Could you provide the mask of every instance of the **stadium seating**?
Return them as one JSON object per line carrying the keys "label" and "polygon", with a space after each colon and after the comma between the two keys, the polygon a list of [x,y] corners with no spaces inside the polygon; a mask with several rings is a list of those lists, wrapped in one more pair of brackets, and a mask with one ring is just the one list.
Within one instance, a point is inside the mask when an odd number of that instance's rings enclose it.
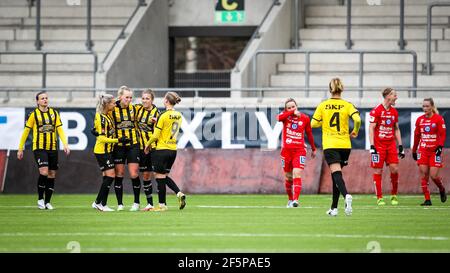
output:
{"label": "stadium seating", "polygon": [[[86,1],[81,1],[81,6],[69,6],[66,1],[56,0],[41,1],[41,39],[43,43],[42,50],[86,50]],[[0,5],[0,50],[15,51],[35,51],[35,43],[36,7],[29,8],[26,0],[1,0]],[[92,4],[92,39],[94,43],[93,50],[98,53],[99,61],[102,60],[132,13],[136,6],[136,1],[108,0],[94,0]],[[92,73],[93,67],[93,57],[88,55],[54,55],[48,57],[48,68],[47,87],[92,87],[93,83]],[[38,55],[1,55],[0,60],[0,86],[9,87],[41,87],[41,63],[42,57]]]}
{"label": "stadium seating", "polygon": [[[426,62],[426,18],[428,1],[405,1],[405,27],[404,36],[407,43],[406,49],[417,51],[418,61],[418,87],[450,87],[450,30],[449,19],[450,7],[433,8],[432,50],[433,76],[428,76],[421,73]],[[352,27],[351,38],[354,44],[353,49],[382,50],[398,50],[399,30],[399,1],[382,0],[382,6],[369,6],[365,0],[354,0],[352,10]],[[320,1],[311,1],[306,7],[305,16],[305,28],[300,28],[301,49],[313,49],[344,50],[346,37],[346,6],[338,5],[338,1]],[[364,87],[380,87],[384,86],[405,87],[411,86],[412,57],[408,55],[367,55],[364,59]],[[324,87],[331,77],[340,76],[343,80],[346,87],[358,87],[358,55],[317,54],[311,56],[311,63],[310,86]],[[305,54],[287,54],[284,62],[278,64],[276,74],[270,75],[270,87],[281,87],[304,86],[305,78]],[[378,92],[364,92],[365,97],[379,96]],[[358,96],[357,91],[347,93],[347,96]],[[429,95],[425,92],[418,92],[418,97]],[[406,91],[399,96],[407,95]],[[443,96],[450,96],[447,92]]]}

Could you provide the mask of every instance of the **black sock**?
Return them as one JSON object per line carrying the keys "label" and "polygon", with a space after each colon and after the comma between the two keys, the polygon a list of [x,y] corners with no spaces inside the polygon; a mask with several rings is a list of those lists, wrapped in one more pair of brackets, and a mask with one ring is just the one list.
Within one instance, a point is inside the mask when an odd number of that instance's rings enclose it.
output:
{"label": "black sock", "polygon": [[118,203],[118,205],[123,205],[123,184],[122,186],[123,177],[118,177],[116,176],[115,178],[114,187]]}
{"label": "black sock", "polygon": [[158,187],[158,193],[159,203],[161,204],[165,204],[166,202],[166,178],[156,178],[157,183]]}
{"label": "black sock", "polygon": [[138,177],[132,179],[132,183],[134,196],[134,203],[140,204],[140,193],[141,185],[140,178]]}
{"label": "black sock", "polygon": [[47,178],[47,180],[45,190],[45,204],[50,203],[52,195],[54,191],[55,178]]}
{"label": "black sock", "polygon": [[99,192],[95,201],[96,204],[100,204],[100,202],[103,206],[106,205],[110,187],[114,179],[113,177],[103,176],[103,181],[100,188]]}
{"label": "black sock", "polygon": [[103,189],[102,198],[101,202],[103,206],[106,206],[109,193],[110,188],[114,180],[114,177],[103,176],[103,183],[102,185]]}
{"label": "black sock", "polygon": [[345,199],[345,197],[348,193],[346,188],[344,180],[342,176],[342,172],[341,171],[337,171],[333,173],[332,172],[332,176],[334,183],[337,187],[339,191],[343,196]]}
{"label": "black sock", "polygon": [[332,183],[333,192],[332,201],[331,209],[334,209],[338,207],[338,203],[340,194],[339,190],[336,185],[334,181]]}
{"label": "black sock", "polygon": [[166,179],[166,184],[171,190],[175,192],[175,194],[176,194],[181,191],[180,190],[176,184],[171,178],[167,176]]}
{"label": "black sock", "polygon": [[38,180],[38,198],[39,200],[44,199],[44,194],[48,177],[43,175],[39,175]]}
{"label": "black sock", "polygon": [[151,180],[145,181],[144,179],[143,184],[143,185],[145,196],[146,194],[147,203],[153,206],[152,187],[152,182]]}

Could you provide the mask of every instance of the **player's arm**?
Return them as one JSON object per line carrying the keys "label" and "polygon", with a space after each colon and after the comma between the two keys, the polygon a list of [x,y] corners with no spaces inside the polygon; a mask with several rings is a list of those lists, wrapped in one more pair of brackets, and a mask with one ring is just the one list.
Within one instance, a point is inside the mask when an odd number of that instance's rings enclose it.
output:
{"label": "player's arm", "polygon": [[95,118],[94,125],[95,130],[98,134],[97,139],[98,142],[103,143],[118,143],[119,141],[118,139],[114,138],[110,138],[106,137],[105,133],[106,131],[106,120],[103,118],[98,114],[97,114]]}
{"label": "player's arm", "polygon": [[403,159],[405,156],[404,148],[403,148],[401,136],[401,132],[397,121],[395,124],[395,137],[398,145],[399,153],[398,151],[398,156]]}
{"label": "player's arm", "polygon": [[58,112],[56,111],[55,110],[56,120],[56,129],[57,133],[63,144],[65,154],[68,155],[70,154],[70,150],[68,146],[67,139],[64,132],[62,128],[62,123]]}
{"label": "player's arm", "polygon": [[322,126],[322,108],[320,104],[315,111],[312,118],[311,123],[311,127],[314,128],[318,128]]}
{"label": "player's arm", "polygon": [[164,125],[164,116],[160,115],[158,118],[154,128],[153,134],[152,134],[150,139],[149,139],[145,145],[145,151],[147,154],[150,150],[151,144],[158,140],[159,137],[161,133],[162,129]]}
{"label": "player's arm", "polygon": [[294,110],[292,111],[284,111],[278,115],[277,116],[277,120],[281,122],[282,122],[288,118],[289,116],[293,115],[295,111]]}
{"label": "player's arm", "polygon": [[358,111],[357,111],[353,113],[352,112],[351,117],[354,123],[354,127],[351,133],[351,136],[355,138],[358,136],[359,130],[361,126],[361,119]]}
{"label": "player's arm", "polygon": [[23,157],[23,152],[25,143],[28,137],[29,133],[31,129],[35,125],[35,121],[33,111],[29,116],[26,123],[20,140],[17,155],[17,157],[20,161]]}
{"label": "player's arm", "polygon": [[439,156],[441,155],[444,145],[446,136],[446,131],[445,122],[442,116],[438,124],[438,128],[439,140],[438,146],[435,151],[436,155]]}
{"label": "player's arm", "polygon": [[311,123],[308,117],[306,124],[305,131],[312,150],[315,151],[316,149],[316,147],[314,142],[314,138],[312,132]]}
{"label": "player's arm", "polygon": [[417,119],[415,125],[414,135],[414,139],[412,151],[412,156],[414,160],[417,160],[417,150],[421,137],[421,135],[418,120],[420,119]]}

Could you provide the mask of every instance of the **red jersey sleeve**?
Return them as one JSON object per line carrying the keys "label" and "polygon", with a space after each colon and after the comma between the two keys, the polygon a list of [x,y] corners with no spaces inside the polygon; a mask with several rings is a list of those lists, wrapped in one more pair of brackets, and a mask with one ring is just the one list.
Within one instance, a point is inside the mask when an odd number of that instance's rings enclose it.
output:
{"label": "red jersey sleeve", "polygon": [[310,119],[309,117],[305,115],[305,123],[306,123],[305,127],[305,131],[309,142],[311,146],[311,148],[314,152],[316,149],[316,147],[314,142],[314,138],[312,133],[311,122],[310,124]]}
{"label": "red jersey sleeve", "polygon": [[285,120],[290,116],[294,114],[294,111],[284,111],[277,116],[277,120],[283,122]]}
{"label": "red jersey sleeve", "polygon": [[439,137],[439,143],[438,145],[443,147],[445,143],[446,135],[446,127],[445,122],[442,116],[438,125]]}
{"label": "red jersey sleeve", "polygon": [[370,112],[369,117],[369,122],[372,123],[378,123],[379,119],[379,112],[377,111],[378,107],[375,108]]}
{"label": "red jersey sleeve", "polygon": [[417,150],[421,136],[419,124],[419,120],[422,118],[420,117],[418,118],[417,119],[415,125],[414,138],[414,142],[412,150],[415,153]]}

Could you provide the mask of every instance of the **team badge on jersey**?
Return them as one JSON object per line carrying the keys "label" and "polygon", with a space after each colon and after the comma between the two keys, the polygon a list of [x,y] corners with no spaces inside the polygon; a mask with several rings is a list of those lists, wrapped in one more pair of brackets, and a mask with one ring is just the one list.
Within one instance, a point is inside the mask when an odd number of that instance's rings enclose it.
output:
{"label": "team badge on jersey", "polygon": [[390,125],[391,124],[391,120],[389,119],[387,119],[386,122],[387,125]]}
{"label": "team badge on jersey", "polygon": [[291,127],[294,131],[295,130],[298,128],[298,124],[294,123],[292,123]]}
{"label": "team badge on jersey", "polygon": [[305,164],[306,158],[305,156],[300,156],[300,164]]}
{"label": "team badge on jersey", "polygon": [[429,131],[431,130],[429,126],[427,126],[423,129],[427,132],[431,132]]}
{"label": "team badge on jersey", "polygon": [[379,163],[379,155],[377,154],[372,154],[371,157],[372,162],[375,163]]}

